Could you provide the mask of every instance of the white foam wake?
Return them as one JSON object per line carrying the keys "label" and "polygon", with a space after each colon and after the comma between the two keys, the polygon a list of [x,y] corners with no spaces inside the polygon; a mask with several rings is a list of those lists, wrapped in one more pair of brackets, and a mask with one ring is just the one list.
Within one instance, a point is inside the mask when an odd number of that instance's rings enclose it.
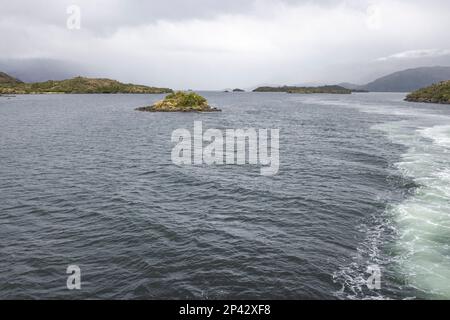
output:
{"label": "white foam wake", "polygon": [[[395,228],[396,243],[394,244],[392,261],[381,261],[379,263],[394,264],[400,288],[408,287],[416,289],[417,297],[424,298],[450,299],[450,117],[447,111],[422,104],[403,103],[403,96],[382,96],[372,95],[380,101],[373,102],[369,99],[356,97],[353,101],[348,99],[341,101],[324,101],[323,104],[354,108],[362,112],[401,117],[406,120],[389,122],[374,126],[373,129],[384,131],[393,142],[407,147],[407,151],[402,155],[402,159],[395,165],[406,177],[413,180],[419,186],[414,193],[401,203],[390,206],[386,212],[387,223],[378,223],[378,229]],[[358,261],[337,272],[335,276],[343,275],[346,283],[355,298],[360,297],[364,286],[362,281],[358,281],[362,276],[354,276],[364,272]],[[377,248],[381,246],[379,237],[368,232],[368,243],[374,243]],[[371,259],[378,264],[378,255]],[[368,298],[378,298],[370,295]]]}
{"label": "white foam wake", "polygon": [[420,186],[412,197],[390,209],[396,222],[399,235],[397,245],[400,256],[398,260],[400,266],[399,271],[407,283],[421,292],[427,297],[440,298],[450,298],[450,125],[441,125],[413,130],[413,124],[409,121],[404,121],[382,125],[377,128],[386,132],[393,141],[408,146],[408,151],[396,165],[405,175],[410,177]]}
{"label": "white foam wake", "polygon": [[437,126],[421,130],[420,132],[423,136],[432,140],[437,144],[441,146],[446,148],[450,148],[450,125],[440,125],[442,126]]}

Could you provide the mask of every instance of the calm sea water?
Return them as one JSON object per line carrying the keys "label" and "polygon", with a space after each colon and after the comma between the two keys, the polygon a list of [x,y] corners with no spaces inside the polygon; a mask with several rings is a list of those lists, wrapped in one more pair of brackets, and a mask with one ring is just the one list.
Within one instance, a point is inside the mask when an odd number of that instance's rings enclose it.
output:
{"label": "calm sea water", "polygon": [[[134,108],[151,104],[163,96],[133,95],[67,95],[0,97],[0,299],[30,298],[199,299],[369,299],[450,298],[450,108],[446,106],[415,104],[402,101],[404,94],[304,95],[204,92],[211,104],[222,109],[222,114],[158,114],[135,112]],[[202,120],[204,128],[280,128],[280,173],[273,177],[260,176],[259,166],[212,166],[178,167],[171,163],[171,131],[180,128],[192,129],[195,120]],[[70,291],[66,289],[67,265],[79,265],[82,273],[82,290]],[[367,267],[379,265],[382,272],[381,290],[371,290],[366,287]]]}

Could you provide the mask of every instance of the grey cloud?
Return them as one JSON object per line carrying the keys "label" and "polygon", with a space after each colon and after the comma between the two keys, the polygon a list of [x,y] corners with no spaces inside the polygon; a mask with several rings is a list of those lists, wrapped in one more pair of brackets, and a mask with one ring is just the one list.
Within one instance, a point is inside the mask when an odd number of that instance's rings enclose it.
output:
{"label": "grey cloud", "polygon": [[[66,8],[71,5],[78,5],[82,10],[85,26],[93,31],[115,30],[120,27],[147,24],[153,23],[158,20],[178,21],[192,19],[212,19],[218,15],[231,14],[251,14],[257,8],[272,3],[289,6],[293,6],[301,4],[311,4],[323,6],[342,4],[341,0],[323,0],[319,1],[309,0],[229,0],[225,1],[203,0],[168,0],[164,1],[146,0],[16,0],[2,3],[1,17],[17,18],[23,23],[27,22],[64,26],[66,18]],[[367,0],[348,0],[344,3],[355,5],[360,5]]]}
{"label": "grey cloud", "polygon": [[[3,71],[18,68],[12,61],[37,61],[33,59],[72,61],[67,64],[48,64],[48,69],[56,68],[59,76],[75,73],[112,77],[125,81],[182,88],[218,89],[228,87],[248,87],[262,83],[276,83],[339,82],[344,81],[365,82],[378,74],[421,65],[449,64],[448,56],[421,56],[405,59],[392,58],[376,61],[381,57],[395,57],[406,51],[410,56],[424,48],[435,48],[437,53],[450,48],[448,40],[450,2],[442,0],[328,0],[324,1],[300,0],[237,0],[221,1],[199,0],[134,1],[130,0],[3,0],[0,13],[0,32],[2,36],[0,59],[11,59],[9,64],[0,64]],[[82,30],[69,32],[66,27],[66,7],[73,4],[79,5],[82,10]],[[366,24],[368,5],[376,5],[382,8],[380,20],[371,21],[371,25]]]}

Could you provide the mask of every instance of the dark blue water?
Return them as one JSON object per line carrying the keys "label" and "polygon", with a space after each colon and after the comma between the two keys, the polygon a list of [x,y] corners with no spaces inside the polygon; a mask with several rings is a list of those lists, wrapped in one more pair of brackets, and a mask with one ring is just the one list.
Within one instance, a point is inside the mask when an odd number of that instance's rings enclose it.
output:
{"label": "dark blue water", "polygon": [[[417,266],[417,258],[406,255],[402,227],[393,209],[410,200],[421,186],[412,174],[406,174],[398,165],[410,148],[405,141],[394,138],[402,134],[406,137],[420,129],[433,128],[449,117],[450,112],[442,106],[403,103],[403,94],[358,94],[349,96],[266,94],[250,93],[232,94],[204,93],[211,104],[222,109],[223,113],[203,114],[165,114],[136,112],[135,108],[151,104],[163,96],[135,95],[53,95],[0,97],[0,298],[90,298],[139,299],[191,298],[210,299],[265,299],[426,298],[433,295],[445,296],[446,291],[433,292],[413,276],[411,265]],[[280,128],[280,172],[274,177],[261,176],[259,166],[209,166],[177,167],[171,163],[172,131],[179,128],[192,129],[196,120],[202,120],[204,128]],[[66,267],[74,264],[80,266],[82,273],[82,290],[70,292],[66,287]],[[381,290],[370,290],[365,285],[367,267],[373,264],[380,265],[383,277]],[[432,114],[425,124],[423,114]],[[425,143],[432,145],[432,140],[424,138]]]}

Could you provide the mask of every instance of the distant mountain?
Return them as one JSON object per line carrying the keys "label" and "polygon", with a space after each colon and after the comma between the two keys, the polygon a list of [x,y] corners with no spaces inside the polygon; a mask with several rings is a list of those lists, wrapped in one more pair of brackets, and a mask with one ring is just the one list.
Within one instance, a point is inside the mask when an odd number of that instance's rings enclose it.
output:
{"label": "distant mountain", "polygon": [[1,72],[0,73],[0,85],[11,84],[18,84],[23,82],[5,73]]}
{"label": "distant mountain", "polygon": [[141,85],[127,84],[122,83],[115,80],[105,79],[94,79],[81,77],[77,77],[72,79],[59,81],[50,81],[34,83],[10,83],[0,84],[0,94],[35,94],[58,93],[86,94],[97,93],[119,93],[142,94],[160,94],[173,92],[171,89],[150,87]]}
{"label": "distant mountain", "polygon": [[433,85],[416,91],[408,95],[405,100],[407,101],[416,102],[435,103],[450,104],[450,81],[444,81]]}
{"label": "distant mountain", "polygon": [[450,80],[450,67],[444,67],[439,66],[435,67],[423,67],[396,72],[378,79],[368,84],[360,87],[362,89],[374,92],[411,92],[427,86],[447,80]]}
{"label": "distant mountain", "polygon": [[337,85],[347,89],[354,90],[362,90],[363,88],[363,86],[361,85],[359,85],[351,83],[343,82],[345,83],[340,83]]}

